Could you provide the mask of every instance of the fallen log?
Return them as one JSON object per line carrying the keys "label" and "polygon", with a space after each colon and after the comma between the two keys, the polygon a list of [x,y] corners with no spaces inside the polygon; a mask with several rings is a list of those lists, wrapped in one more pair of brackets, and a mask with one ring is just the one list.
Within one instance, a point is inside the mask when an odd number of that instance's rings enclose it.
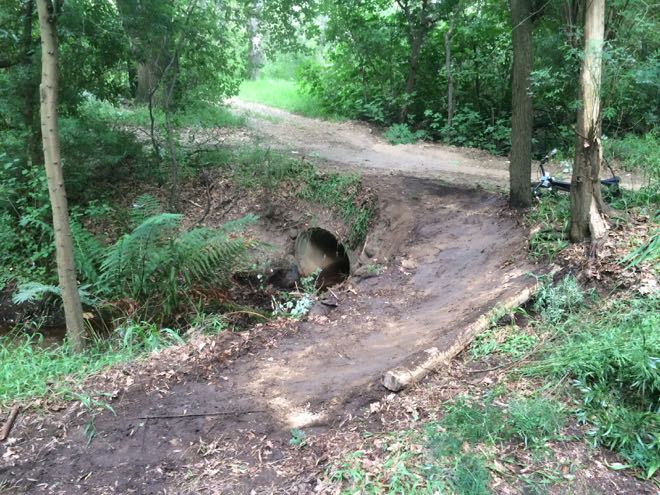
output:
{"label": "fallen log", "polygon": [[[432,347],[415,353],[407,357],[402,364],[386,372],[382,379],[382,384],[389,390],[397,393],[423,378],[439,366],[448,362],[469,345],[475,336],[487,329],[494,315],[504,310],[511,310],[524,304],[532,298],[540,287],[539,281],[505,300],[484,314],[475,322],[467,326],[457,340],[448,348],[442,350],[437,347]],[[551,277],[560,271],[560,267],[553,265],[547,275]]]}

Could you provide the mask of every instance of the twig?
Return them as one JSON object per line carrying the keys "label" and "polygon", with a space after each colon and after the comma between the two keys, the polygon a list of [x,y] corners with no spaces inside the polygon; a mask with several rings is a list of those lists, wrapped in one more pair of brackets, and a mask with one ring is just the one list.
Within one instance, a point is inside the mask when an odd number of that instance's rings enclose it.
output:
{"label": "twig", "polygon": [[217,412],[203,413],[191,414],[175,415],[153,416],[141,416],[134,419],[142,420],[149,420],[172,419],[181,419],[190,418],[207,417],[229,415],[236,415],[249,414],[264,413],[264,410],[246,410],[242,411],[229,411]]}
{"label": "twig", "polygon": [[8,418],[4,425],[0,434],[0,442],[5,441],[8,437],[16,419],[18,415],[19,411],[19,405],[14,405],[9,414]]}

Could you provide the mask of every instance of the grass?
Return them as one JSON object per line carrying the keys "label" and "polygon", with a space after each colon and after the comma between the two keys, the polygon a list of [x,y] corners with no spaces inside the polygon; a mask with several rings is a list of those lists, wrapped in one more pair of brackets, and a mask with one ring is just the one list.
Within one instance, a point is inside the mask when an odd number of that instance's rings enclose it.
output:
{"label": "grass", "polygon": [[605,304],[595,310],[578,312],[560,327],[563,339],[547,347],[540,360],[521,371],[529,376],[540,376],[557,382],[568,376],[572,380],[576,401],[576,413],[580,421],[590,425],[589,435],[594,444],[600,444],[617,452],[632,466],[640,469],[650,478],[660,467],[660,331],[660,314],[657,310],[660,305],[660,299],[657,295],[624,299]]}
{"label": "grass", "polygon": [[557,254],[569,245],[567,238],[568,234],[570,207],[570,196],[566,194],[545,194],[537,204],[530,210],[527,220],[533,231],[528,243],[530,256],[535,260],[544,259],[553,260]]}
{"label": "grass", "polygon": [[628,134],[620,138],[616,138],[604,140],[604,154],[605,158],[611,161],[616,161],[625,171],[640,171],[648,180],[657,182],[660,178],[660,132],[656,129],[643,135]]}
{"label": "grass", "polygon": [[0,337],[0,408],[14,401],[47,397],[56,397],[68,400],[77,397],[76,391],[80,382],[87,376],[114,364],[131,360],[163,347],[182,342],[182,338],[171,329],[160,329],[154,325],[143,323],[138,324],[128,324],[116,330],[110,338],[96,338],[84,352],[76,354],[71,351],[67,342],[46,347],[43,346],[43,338],[40,334],[28,335],[19,332]]}
{"label": "grass", "polygon": [[393,433],[379,440],[378,452],[384,454],[384,459],[374,459],[374,455],[367,451],[359,450],[347,455],[337,467],[327,474],[332,482],[343,485],[342,494],[405,494],[416,495],[442,493],[447,493],[450,485],[433,468],[428,462],[427,454],[416,446],[424,440],[417,431],[411,430]]}
{"label": "grass", "polygon": [[297,192],[298,198],[327,207],[340,214],[348,230],[346,241],[351,248],[357,247],[365,238],[374,210],[373,205],[361,196],[361,176],[354,174],[348,175],[332,173],[320,173],[315,166],[308,161],[293,158],[285,153],[256,146],[233,149],[226,149],[206,154],[205,161],[201,166],[214,166],[231,169],[232,178],[238,186],[246,189],[263,188],[268,190],[282,187],[287,183],[289,188]]}
{"label": "grass", "polygon": [[[245,117],[236,115],[222,105],[209,102],[200,101],[182,108],[173,115],[173,124],[178,128],[196,127],[205,128],[227,128],[244,127],[246,122]],[[125,125],[136,125],[144,127],[150,127],[150,118],[147,106],[129,107],[117,107],[111,103],[91,98],[83,103],[83,110],[95,113],[106,122],[113,122]],[[162,110],[154,109],[155,124],[161,128],[165,125],[165,116]]]}
{"label": "grass", "polygon": [[[376,443],[367,438],[360,450],[346,456],[343,463],[330,470],[330,479],[341,484],[344,493],[427,493],[490,494],[491,471],[531,493],[546,493],[549,486],[568,482],[574,475],[566,475],[557,449],[569,416],[584,426],[584,439],[594,447],[603,446],[617,453],[624,462],[611,464],[613,469],[632,469],[641,478],[652,478],[660,467],[660,327],[659,295],[626,297],[602,302],[579,286],[572,276],[554,286],[546,282],[527,316],[529,332],[547,337],[536,341],[530,361],[522,363],[500,380],[500,385],[482,388],[454,398],[428,415],[439,419],[412,423],[407,429],[387,434],[388,441]],[[512,358],[532,349],[519,350],[512,342],[524,330],[507,324],[506,339],[493,346],[484,345],[498,330],[497,326],[491,327],[489,336],[475,342],[471,354],[478,358],[494,353]],[[399,470],[406,473],[407,486],[394,485],[392,473],[386,466],[397,465]],[[501,467],[508,462],[521,466],[521,461],[529,464],[517,475]],[[379,452],[367,446],[383,444]],[[570,440],[578,440],[571,431]]]}
{"label": "grass", "polygon": [[333,118],[322,110],[321,106],[317,100],[311,95],[301,90],[295,81],[283,79],[259,79],[257,80],[247,80],[242,83],[238,95],[242,100],[259,103],[278,108],[294,113],[313,118]]}

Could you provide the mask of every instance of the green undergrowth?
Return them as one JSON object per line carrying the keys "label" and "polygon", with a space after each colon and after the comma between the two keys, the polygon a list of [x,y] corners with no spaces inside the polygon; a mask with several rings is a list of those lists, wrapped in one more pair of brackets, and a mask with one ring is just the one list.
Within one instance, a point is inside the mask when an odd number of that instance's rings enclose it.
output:
{"label": "green undergrowth", "polygon": [[155,350],[174,344],[183,342],[182,337],[173,330],[146,323],[127,323],[114,331],[110,336],[93,338],[83,353],[75,353],[71,351],[67,342],[59,344],[46,345],[41,334],[27,335],[19,331],[0,337],[0,408],[14,401],[31,400],[40,398],[74,400],[80,391],[80,383],[86,377],[114,364],[135,359]]}
{"label": "green undergrowth", "polygon": [[656,181],[660,180],[660,132],[657,128],[643,135],[637,135],[631,133],[619,138],[613,138],[604,140],[604,155],[609,161],[621,166],[626,171],[636,171],[650,181]]}
{"label": "green undergrowth", "polygon": [[[562,192],[553,192],[542,195],[529,211],[526,221],[533,231],[528,244],[530,256],[536,260],[542,259],[553,260],[557,254],[569,245],[568,235],[570,216],[570,194]],[[660,183],[656,180],[641,188],[634,191],[622,189],[616,195],[604,188],[603,193],[604,199],[614,211],[610,215],[610,221],[615,225],[620,222],[622,213],[633,212],[657,221],[660,201]]]}
{"label": "green undergrowth", "polygon": [[294,80],[265,78],[256,80],[247,80],[242,83],[238,95],[242,100],[259,103],[278,108],[302,115],[307,117],[318,118],[332,118],[332,115],[328,114],[318,102],[316,98],[306,92],[301,90],[299,86]]}
{"label": "green undergrowth", "polygon": [[569,377],[572,385],[575,413],[578,420],[589,427],[587,437],[596,445],[602,445],[620,454],[629,466],[640,469],[646,477],[651,477],[660,467],[660,331],[659,299],[657,294],[646,297],[634,297],[601,302],[597,307],[576,312],[568,319],[553,323],[557,336],[551,345],[545,347],[534,362],[520,370],[526,376],[537,376],[556,382]]}
{"label": "green undergrowth", "polygon": [[[207,128],[226,128],[245,127],[246,119],[233,113],[223,105],[211,102],[199,101],[182,106],[180,110],[172,114],[172,121],[175,127],[180,128],[194,127]],[[151,122],[147,105],[118,107],[110,103],[94,99],[90,99],[82,104],[82,112],[94,112],[99,118],[108,123],[113,123],[123,125],[135,125],[143,127],[149,127]],[[165,116],[163,111],[159,109],[153,109],[154,123],[161,128],[165,125]]]}
{"label": "green undergrowth", "polygon": [[[478,369],[490,368],[496,361],[504,371],[499,380],[471,389],[427,412],[430,419],[413,422],[408,429],[365,437],[362,447],[328,470],[328,478],[343,488],[342,493],[449,493],[470,495],[491,493],[494,476],[529,493],[546,493],[552,484],[569,490],[574,470],[580,465],[565,465],[561,448],[564,442],[586,442],[585,449],[602,446],[616,453],[621,460],[610,465],[612,469],[625,470],[641,478],[652,478],[660,468],[660,328],[659,297],[620,293],[613,299],[598,299],[594,292],[583,290],[572,276],[554,285],[545,281],[532,307],[526,310],[518,309],[493,321],[489,329],[470,345],[467,356]],[[565,428],[569,423],[580,425],[580,434]]]}

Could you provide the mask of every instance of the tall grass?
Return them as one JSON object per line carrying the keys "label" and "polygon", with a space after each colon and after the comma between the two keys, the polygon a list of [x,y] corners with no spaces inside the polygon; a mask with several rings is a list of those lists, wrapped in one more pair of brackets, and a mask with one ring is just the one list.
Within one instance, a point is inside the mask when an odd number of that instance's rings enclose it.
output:
{"label": "tall grass", "polygon": [[642,298],[630,298],[607,303],[594,310],[577,312],[563,323],[555,322],[554,327],[563,337],[548,347],[540,360],[525,367],[522,371],[526,375],[543,376],[551,380],[571,379],[578,398],[577,410],[578,418],[591,426],[589,434],[595,444],[600,444],[617,452],[631,465],[642,469],[649,478],[660,468],[660,330],[660,299],[657,294]]}
{"label": "tall grass", "polygon": [[0,409],[12,401],[45,397],[73,398],[78,384],[87,376],[114,364],[127,361],[157,349],[176,343],[184,342],[172,329],[162,329],[152,324],[140,323],[129,323],[117,329],[111,337],[95,339],[83,353],[73,353],[66,341],[61,344],[45,346],[43,336],[39,334],[31,335],[16,333],[0,337]]}
{"label": "tall grass", "polygon": [[301,90],[295,81],[282,79],[261,79],[257,80],[248,80],[243,82],[238,97],[246,101],[260,103],[292,112],[308,117],[317,118],[332,118],[321,107],[318,101],[311,95]]}
{"label": "tall grass", "polygon": [[610,160],[615,160],[620,164],[623,169],[629,171],[636,170],[644,174],[647,179],[652,182],[660,180],[660,132],[656,129],[649,132],[644,135],[628,134],[620,138],[614,138],[605,140],[604,153],[605,157]]}

